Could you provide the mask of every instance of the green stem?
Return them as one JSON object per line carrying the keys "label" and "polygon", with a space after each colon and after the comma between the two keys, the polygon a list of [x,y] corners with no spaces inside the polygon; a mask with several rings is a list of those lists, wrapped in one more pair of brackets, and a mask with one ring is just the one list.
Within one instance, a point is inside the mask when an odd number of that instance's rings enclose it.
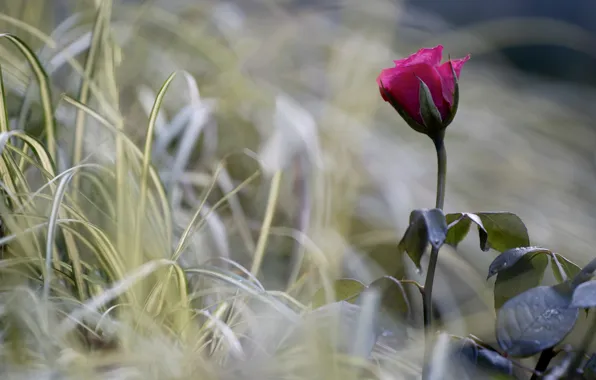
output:
{"label": "green stem", "polygon": [[[424,363],[423,379],[426,379],[428,375],[427,367],[432,349],[432,294],[435,272],[438,258],[439,248],[434,246],[431,251],[429,263],[424,286],[423,305],[423,310],[425,341],[425,358]],[[436,208],[442,209],[444,205],[447,161],[446,150],[445,150],[443,134],[433,139],[436,148],[438,169],[437,174]]]}
{"label": "green stem", "polygon": [[530,380],[537,380],[542,377],[541,375],[546,371],[550,362],[556,355],[555,350],[551,347],[543,351],[542,352],[536,365],[534,373]]}
{"label": "green stem", "polygon": [[443,138],[442,136],[434,140],[437,156],[438,166],[437,181],[436,208],[443,209],[444,205],[445,193],[446,176],[447,164],[447,156]]}
{"label": "green stem", "polygon": [[428,269],[424,287],[423,308],[425,333],[430,335],[432,328],[431,330],[432,320],[432,289],[434,282],[434,276],[438,257],[438,253],[439,249],[433,247],[431,251]]}
{"label": "green stem", "polygon": [[596,317],[592,317],[592,323],[587,333],[584,337],[569,367],[566,375],[566,379],[572,379],[574,380],[583,378],[581,374],[582,372],[582,366],[585,356],[586,352],[593,340],[596,335]]}

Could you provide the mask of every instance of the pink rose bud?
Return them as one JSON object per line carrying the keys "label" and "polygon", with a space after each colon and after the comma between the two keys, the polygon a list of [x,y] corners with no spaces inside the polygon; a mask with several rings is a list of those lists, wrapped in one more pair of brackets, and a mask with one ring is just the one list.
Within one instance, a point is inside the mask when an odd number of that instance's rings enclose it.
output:
{"label": "pink rose bud", "polygon": [[469,55],[461,59],[449,60],[441,65],[443,46],[439,45],[433,48],[423,48],[416,53],[404,59],[394,61],[395,67],[382,70],[377,80],[381,95],[385,101],[389,102],[412,128],[433,138],[442,133],[447,126],[451,123],[456,114],[459,98],[458,79],[464,63],[470,59]]}

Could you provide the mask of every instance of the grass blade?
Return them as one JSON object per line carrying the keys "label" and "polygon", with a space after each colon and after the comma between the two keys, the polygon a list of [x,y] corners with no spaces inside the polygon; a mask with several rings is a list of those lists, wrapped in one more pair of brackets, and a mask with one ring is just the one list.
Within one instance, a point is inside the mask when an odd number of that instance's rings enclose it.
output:
{"label": "grass blade", "polygon": [[30,65],[35,75],[40,88],[40,94],[44,117],[44,124],[47,141],[47,150],[50,156],[54,159],[56,158],[55,122],[53,111],[51,92],[49,83],[49,79],[45,71],[37,58],[31,49],[19,38],[13,35],[6,33],[0,34],[0,38],[6,38],[17,47],[19,51],[23,54]]}

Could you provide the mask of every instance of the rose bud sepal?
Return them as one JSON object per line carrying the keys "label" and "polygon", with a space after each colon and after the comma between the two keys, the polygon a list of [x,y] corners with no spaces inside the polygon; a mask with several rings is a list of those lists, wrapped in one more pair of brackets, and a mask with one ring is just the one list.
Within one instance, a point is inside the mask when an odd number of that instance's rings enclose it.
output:
{"label": "rose bud sepal", "polygon": [[433,140],[444,134],[445,127],[442,120],[440,113],[432,98],[429,87],[419,77],[418,79],[420,84],[419,93],[420,115],[423,121],[425,129],[425,133]]}
{"label": "rose bud sepal", "polygon": [[443,127],[445,128],[451,124],[454,119],[458,109],[459,99],[459,81],[450,58],[449,56],[449,66],[450,66],[454,83],[453,104],[451,105],[449,114],[447,118],[443,122]]}

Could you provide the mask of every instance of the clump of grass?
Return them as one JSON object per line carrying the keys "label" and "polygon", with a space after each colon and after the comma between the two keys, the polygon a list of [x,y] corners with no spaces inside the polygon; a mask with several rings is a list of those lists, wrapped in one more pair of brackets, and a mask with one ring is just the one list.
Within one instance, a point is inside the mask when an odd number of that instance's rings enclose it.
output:
{"label": "clump of grass", "polygon": [[[302,328],[302,316],[308,308],[288,293],[268,291],[257,279],[264,259],[281,186],[279,169],[269,180],[269,194],[263,224],[255,240],[237,197],[262,175],[259,169],[238,185],[229,179],[227,158],[205,172],[198,185],[184,171],[210,108],[199,96],[195,78],[182,71],[171,74],[156,93],[148,111],[143,148],[139,148],[124,131],[126,122],[119,110],[119,90],[113,69],[114,55],[118,53],[110,27],[111,2],[102,2],[96,11],[86,56],[79,63],[64,50],[65,61],[82,77],[76,94],[55,94],[46,69],[28,45],[15,34],[2,35],[22,54],[14,58],[29,64],[35,77],[21,96],[23,102],[18,112],[9,112],[8,99],[20,95],[0,88],[0,123],[2,187],[5,201],[2,205],[2,346],[3,378],[172,378],[279,378],[290,375],[307,378],[378,377],[381,369],[365,361],[354,361],[331,346],[323,347],[296,332]],[[177,115],[186,127],[172,154],[172,138],[178,138],[164,127],[163,103],[176,76],[185,78],[191,94],[190,104]],[[229,257],[226,229],[230,228],[217,213],[228,204],[244,242],[254,256],[249,271]],[[183,265],[183,256],[206,225],[222,253],[207,261],[200,252],[193,256],[202,262]],[[205,189],[190,206],[180,181]],[[156,150],[171,170],[160,174],[152,163]],[[39,131],[30,115],[41,106]],[[200,244],[192,249],[209,249],[209,244]],[[181,230],[174,226],[186,219],[186,225]],[[48,43],[54,39],[36,31]],[[218,191],[221,198],[210,204]],[[10,128],[15,123],[25,130]]]}

